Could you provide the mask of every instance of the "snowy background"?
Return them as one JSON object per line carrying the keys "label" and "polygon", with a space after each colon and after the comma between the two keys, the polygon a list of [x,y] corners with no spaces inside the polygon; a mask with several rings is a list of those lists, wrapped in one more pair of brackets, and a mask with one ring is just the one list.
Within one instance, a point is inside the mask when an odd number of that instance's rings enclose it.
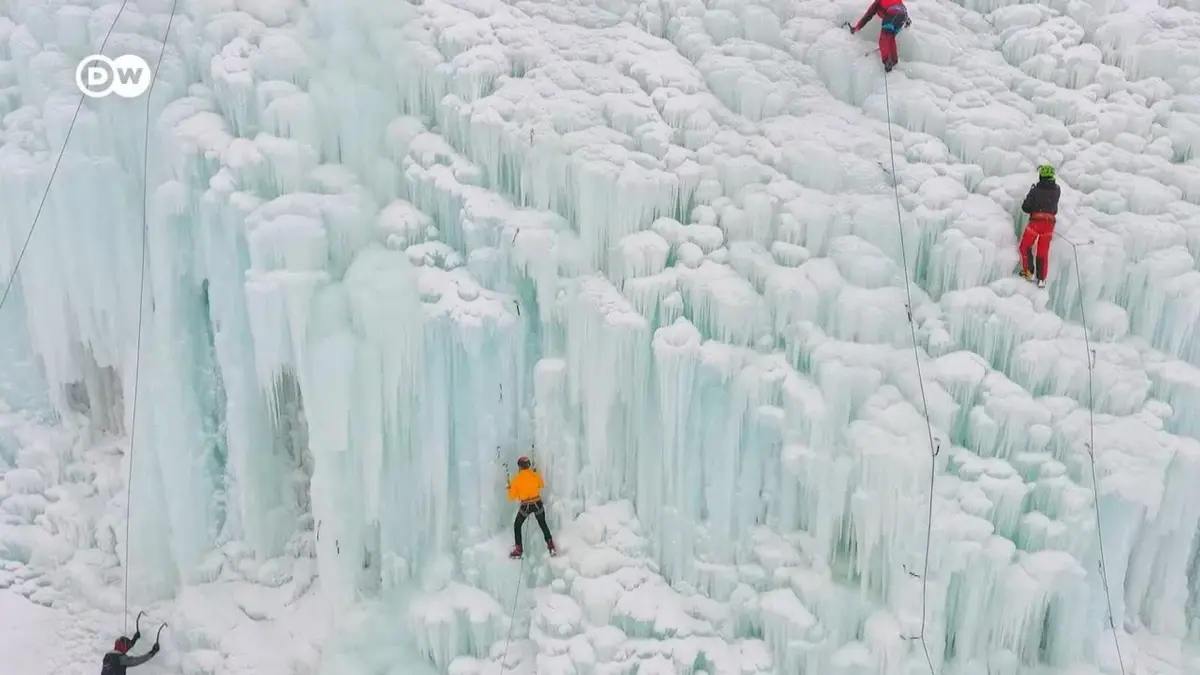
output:
{"label": "snowy background", "polygon": [[[1200,0],[1058,0],[1046,3],[910,0],[914,24],[899,37],[901,64],[885,83],[874,47],[878,24],[851,37],[866,0],[517,0],[129,0],[0,0],[0,280],[9,277],[65,138],[68,146],[0,321],[0,646],[6,675],[95,675],[101,655],[143,608],[149,625],[168,621],[163,652],[137,675],[864,675],[1169,674],[1200,671],[1200,182]],[[1064,195],[1046,291],[1014,278],[1020,202],[1042,160],[1057,165]],[[533,527],[524,563],[507,560],[513,508],[504,501],[503,465],[532,450],[548,481],[548,506],[562,557],[549,559]],[[75,122],[74,64],[104,43],[106,54],[163,58],[150,100],[87,100]]]}

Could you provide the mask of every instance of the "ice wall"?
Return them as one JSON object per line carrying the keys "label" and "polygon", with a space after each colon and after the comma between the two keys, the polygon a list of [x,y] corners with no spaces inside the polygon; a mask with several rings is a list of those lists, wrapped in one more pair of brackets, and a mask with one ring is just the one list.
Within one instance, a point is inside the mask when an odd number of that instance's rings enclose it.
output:
{"label": "ice wall", "polygon": [[[919,629],[937,670],[1012,672],[1037,664],[1112,663],[1109,604],[1098,568],[1100,522],[1115,631],[1189,635],[1200,617],[1197,559],[1200,374],[1196,257],[1200,254],[1200,80],[1197,8],[991,6],[931,1],[914,7],[921,21],[900,41],[904,64],[889,80],[897,170],[889,162],[883,81],[867,43],[837,27],[862,8],[850,3],[555,3],[211,0],[180,8],[150,107],[150,143],[142,144],[141,103],[106,99],[85,105],[19,278],[25,318],[55,409],[100,431],[130,431],[142,238],[142,151],[148,149],[146,301],[135,448],[134,560],[141,598],[215,576],[240,543],[258,560],[315,556],[324,596],[336,612],[365,597],[412,597],[410,632],[419,651],[441,672],[494,672],[511,618],[525,652],[513,662],[555,673],[598,663],[637,663],[642,672],[904,674],[926,668]],[[0,274],[10,270],[76,103],[69,75],[76,59],[97,47],[116,8],[10,0],[0,21]],[[502,557],[511,510],[503,501],[503,464],[532,449],[548,480],[552,526],[582,552],[609,547],[595,566],[577,558],[522,574]],[[1059,165],[1065,195],[1046,293],[1013,278],[1016,206],[1041,160]],[[156,58],[169,3],[130,1],[110,48]],[[560,596],[507,616],[517,578]],[[649,614],[621,590],[643,586],[683,614]],[[613,648],[616,638],[646,641],[636,657]],[[669,641],[690,634],[707,646],[693,654]]]}
{"label": "ice wall", "polygon": [[50,413],[49,402],[45,394],[46,384],[38,367],[25,323],[22,296],[14,292],[0,311],[0,363],[4,364],[0,378],[0,399],[13,409],[37,411],[44,415]]}

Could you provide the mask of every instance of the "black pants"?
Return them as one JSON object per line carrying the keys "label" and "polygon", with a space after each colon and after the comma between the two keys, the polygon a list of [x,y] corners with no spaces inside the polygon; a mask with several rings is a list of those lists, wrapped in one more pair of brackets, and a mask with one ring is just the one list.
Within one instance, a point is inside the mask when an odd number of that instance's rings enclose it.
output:
{"label": "black pants", "polygon": [[1034,247],[1030,247],[1025,253],[1025,268],[1032,271],[1036,279],[1042,281],[1046,280],[1048,266],[1046,258],[1035,255]]}
{"label": "black pants", "polygon": [[553,540],[546,520],[544,503],[540,499],[533,502],[520,504],[514,523],[514,531],[515,543],[517,547],[522,547],[522,528],[525,522],[530,515],[534,515],[541,530],[545,540],[548,544]]}

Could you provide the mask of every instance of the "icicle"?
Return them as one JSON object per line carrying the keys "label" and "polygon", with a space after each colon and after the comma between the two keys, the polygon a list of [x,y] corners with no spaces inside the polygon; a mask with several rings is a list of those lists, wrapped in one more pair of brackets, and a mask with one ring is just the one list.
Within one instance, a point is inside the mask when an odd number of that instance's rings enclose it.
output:
{"label": "icicle", "polygon": [[659,445],[662,451],[644,456],[638,467],[638,492],[646,521],[662,523],[657,529],[656,552],[662,561],[664,574],[670,579],[688,573],[695,544],[694,517],[697,513],[702,476],[695,463],[689,459],[696,433],[688,422],[692,398],[695,390],[701,338],[699,331],[684,319],[678,319],[670,326],[659,329],[654,335],[653,350],[658,396],[657,416],[661,425]]}
{"label": "icicle", "polygon": [[686,302],[692,307],[692,315],[702,332],[714,339],[740,346],[750,345],[757,337],[767,331],[767,311],[762,299],[751,285],[730,267],[706,261],[698,269],[682,271],[680,275],[680,286]]}
{"label": "icicle", "polygon": [[641,412],[648,393],[644,389],[649,380],[648,325],[611,284],[602,278],[589,277],[580,280],[568,309],[566,328],[570,402],[580,407],[584,463],[581,479],[581,497],[586,500],[612,498],[625,482],[624,478],[633,469],[639,448],[654,441],[646,437]]}

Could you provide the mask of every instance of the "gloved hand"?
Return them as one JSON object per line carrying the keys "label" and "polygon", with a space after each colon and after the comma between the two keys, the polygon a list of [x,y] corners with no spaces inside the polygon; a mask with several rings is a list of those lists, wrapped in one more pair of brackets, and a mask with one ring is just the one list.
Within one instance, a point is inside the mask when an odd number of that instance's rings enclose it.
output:
{"label": "gloved hand", "polygon": [[858,29],[855,27],[851,26],[850,29],[849,28],[851,34],[856,34]]}
{"label": "gloved hand", "polygon": [[132,642],[136,642],[141,638],[140,630],[135,632],[135,633],[132,637]]}
{"label": "gloved hand", "polygon": [[156,642],[152,647],[149,653],[152,655],[157,654],[160,650],[160,646],[158,642]]}

